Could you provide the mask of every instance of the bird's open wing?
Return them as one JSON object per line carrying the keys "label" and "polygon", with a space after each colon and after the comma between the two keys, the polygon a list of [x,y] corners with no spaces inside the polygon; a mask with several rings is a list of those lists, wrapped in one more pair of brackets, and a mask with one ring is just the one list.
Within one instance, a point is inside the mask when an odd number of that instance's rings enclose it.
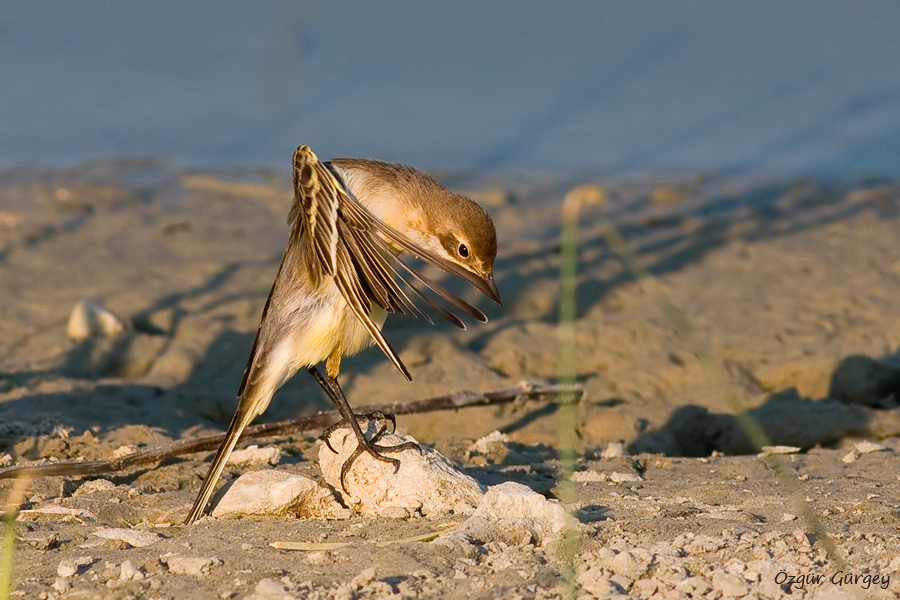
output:
{"label": "bird's open wing", "polygon": [[401,312],[421,317],[431,322],[429,314],[416,303],[422,301],[439,315],[455,325],[465,329],[464,323],[444,306],[408,282],[403,275],[409,275],[460,310],[483,322],[487,320],[482,312],[417,272],[397,257],[379,233],[401,248],[449,272],[471,278],[467,271],[437,256],[415,244],[385,224],[365,208],[345,187],[338,177],[306,146],[302,146],[294,153],[293,166],[295,201],[287,221],[292,227],[292,243],[301,244],[304,265],[313,283],[318,284],[324,276],[332,277],[350,308],[388,357],[408,379],[410,374],[369,316],[372,301],[388,312]]}

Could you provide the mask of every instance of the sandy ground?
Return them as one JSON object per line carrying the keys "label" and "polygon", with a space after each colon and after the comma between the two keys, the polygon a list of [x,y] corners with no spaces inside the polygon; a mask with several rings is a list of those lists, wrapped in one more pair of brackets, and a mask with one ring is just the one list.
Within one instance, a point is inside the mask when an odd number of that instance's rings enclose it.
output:
{"label": "sandy ground", "polygon": [[[699,176],[598,182],[610,195],[605,206],[585,208],[581,227],[577,375],[587,391],[578,408],[578,471],[630,474],[629,481],[586,481],[577,485],[576,515],[583,526],[576,568],[581,597],[890,597],[900,591],[900,500],[897,348],[900,335],[900,253],[895,237],[900,216],[900,184],[879,178],[838,182]],[[193,173],[151,162],[119,162],[62,171],[15,170],[0,175],[0,448],[9,463],[42,459],[109,458],[116,452],[225,428],[262,308],[287,238],[288,182],[280,172]],[[563,593],[557,554],[542,546],[505,540],[486,541],[467,554],[422,541],[377,547],[368,542],[420,535],[462,518],[311,520],[269,517],[203,521],[189,529],[180,525],[206,470],[207,452],[96,480],[49,478],[29,482],[18,527],[13,594],[28,598],[161,598],[302,597],[553,598]],[[344,362],[343,381],[349,400],[357,405],[556,381],[560,201],[577,180],[504,178],[448,173],[439,179],[485,204],[497,223],[500,245],[496,274],[505,305],[492,307],[473,290],[464,291],[492,320],[464,331],[393,316],[384,330],[415,378],[409,385],[375,349]],[[401,417],[398,428],[437,448],[484,485],[516,480],[551,498],[556,496],[558,414],[554,403],[530,402]],[[84,298],[97,298],[129,326],[121,335],[74,341],[65,334],[70,312]],[[264,420],[286,419],[330,408],[313,381],[301,373],[277,394]],[[316,432],[266,441],[285,452],[277,468],[318,478]],[[802,447],[778,464],[759,456],[733,414],[749,407],[772,443]],[[603,234],[612,220],[661,286],[640,283],[608,248]],[[308,553],[273,550],[268,544],[277,540],[354,542],[342,548]],[[510,436],[502,452],[485,456],[465,454],[472,442],[496,429]],[[147,533],[140,541],[106,540],[93,534],[106,527]],[[681,310],[689,327],[678,329],[660,298]],[[604,459],[600,451],[621,440],[630,454]],[[856,445],[862,437],[881,441],[878,451]],[[803,587],[788,585],[787,576],[805,576]]]}

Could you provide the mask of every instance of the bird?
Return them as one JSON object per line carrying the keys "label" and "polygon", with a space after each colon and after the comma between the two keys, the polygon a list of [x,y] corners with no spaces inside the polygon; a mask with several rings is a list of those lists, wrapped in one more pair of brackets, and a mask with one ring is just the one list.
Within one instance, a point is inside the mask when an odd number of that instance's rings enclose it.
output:
{"label": "bird", "polygon": [[[341,484],[353,461],[364,452],[399,469],[399,461],[383,454],[421,448],[411,442],[388,447],[377,444],[390,425],[397,426],[392,414],[354,414],[338,382],[341,359],[375,343],[408,381],[413,377],[380,331],[389,313],[411,314],[433,323],[432,312],[465,330],[465,323],[444,303],[481,322],[488,322],[484,313],[418,271],[405,260],[407,254],[467,281],[499,305],[502,301],[494,276],[497,241],[496,230],[488,213],[470,198],[444,189],[431,177],[411,167],[372,159],[337,158],[323,163],[306,144],[295,150],[292,161],[294,198],[288,217],[290,236],[274,282],[267,299],[238,394],[238,407],[184,524],[190,525],[204,513],[228,458],[246,427],[266,409],[275,391],[301,369],[306,368],[336,407],[342,419],[324,431],[324,440],[330,449],[329,434],[339,427],[350,426],[359,445],[342,467]],[[367,440],[359,421],[378,420],[385,423]],[[317,368],[325,361],[325,375]]]}

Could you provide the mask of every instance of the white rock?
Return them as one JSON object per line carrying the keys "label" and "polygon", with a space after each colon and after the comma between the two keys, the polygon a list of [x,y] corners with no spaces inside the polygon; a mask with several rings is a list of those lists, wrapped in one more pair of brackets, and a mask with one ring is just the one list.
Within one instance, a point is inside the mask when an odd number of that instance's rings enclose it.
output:
{"label": "white rock", "polygon": [[855,462],[860,456],[860,454],[854,451],[852,451],[845,455],[841,460],[845,463],[849,464]]}
{"label": "white rock", "polygon": [[456,530],[439,536],[436,542],[454,548],[459,547],[462,540],[490,541],[499,540],[509,544],[524,544],[533,542],[554,552],[569,518],[560,504],[549,500],[524,485],[512,481],[489,487],[478,507],[469,519]]}
{"label": "white rock", "polygon": [[791,446],[786,446],[780,445],[778,446],[763,446],[762,451],[757,455],[761,457],[771,455],[795,454],[800,452],[802,448]]}
{"label": "white rock", "polygon": [[610,442],[607,446],[601,453],[601,458],[607,459],[628,456],[628,454],[623,443],[621,442]]}
{"label": "white rock", "polygon": [[67,326],[67,335],[74,340],[82,340],[94,337],[105,336],[109,337],[121,334],[127,328],[122,320],[95,300],[89,299],[83,299],[78,302],[71,313]]}
{"label": "white rock", "polygon": [[78,573],[80,568],[93,563],[94,558],[90,556],[81,556],[81,557],[66,559],[60,562],[57,569],[57,575],[64,578],[73,576]]}
{"label": "white rock", "polygon": [[252,445],[244,449],[236,450],[231,453],[227,462],[231,465],[256,466],[262,466],[267,464],[276,465],[281,459],[283,454],[281,449],[274,447],[259,448],[259,445]]}
{"label": "white rock", "polygon": [[789,513],[784,513],[782,517],[781,522],[789,522],[797,519],[797,516],[793,514]]}
{"label": "white rock", "polygon": [[725,598],[740,598],[746,595],[751,591],[745,579],[741,576],[729,574],[718,571],[713,573],[711,580],[712,587],[716,590],[721,592]]}
{"label": "white rock", "polygon": [[251,594],[245,597],[245,600],[297,600],[298,596],[292,594],[281,584],[269,578],[264,578],[258,582]]}
{"label": "white rock", "polygon": [[631,550],[624,550],[615,555],[604,560],[602,564],[615,573],[624,575],[632,579],[638,579],[643,577],[648,571],[653,557],[645,550],[641,548],[635,548]]}
{"label": "white rock", "polygon": [[866,440],[863,440],[855,445],[856,451],[861,454],[865,454],[882,451],[886,451],[888,449],[886,446]]}
{"label": "white rock", "polygon": [[595,470],[587,470],[583,471],[574,471],[571,476],[571,481],[576,482],[604,482],[608,480],[607,474],[600,473]]}
{"label": "white rock", "polygon": [[617,594],[618,590],[603,573],[601,569],[590,569],[583,570],[577,574],[576,580],[580,588],[591,595],[587,597],[605,598],[609,598],[613,597]]}
{"label": "white rock", "polygon": [[126,560],[121,564],[120,580],[141,580],[145,576],[142,570],[134,567],[130,560]]}
{"label": "white rock", "polygon": [[105,479],[98,479],[85,482],[77,489],[76,489],[73,495],[77,496],[91,494],[98,492],[111,490],[115,488],[115,484]]}
{"label": "white rock", "polygon": [[343,519],[350,517],[350,511],[339,504],[330,491],[309,478],[287,472],[269,469],[249,472],[241,476],[230,485],[215,505],[211,514],[217,518],[235,517],[250,515],[274,515],[279,516],[290,515],[311,518]]}
{"label": "white rock", "polygon": [[160,557],[160,561],[166,564],[169,572],[174,574],[197,575],[204,575],[208,573],[216,566],[223,564],[221,559],[210,557],[186,557],[170,553],[168,553]]}
{"label": "white rock", "polygon": [[643,481],[643,479],[640,475],[633,473],[626,473],[614,472],[609,475],[609,480],[615,483],[634,482]]}
{"label": "white rock", "polygon": [[92,520],[97,520],[94,514],[87,510],[78,508],[70,508],[58,505],[52,504],[33,509],[22,509],[15,520],[25,520],[36,516],[45,515],[58,516],[65,520],[69,520],[74,519],[83,520],[87,519]]}
{"label": "white rock", "polygon": [[51,586],[54,590],[60,594],[66,593],[71,586],[71,582],[68,578],[57,576],[54,582]]}
{"label": "white rock", "polygon": [[133,446],[122,445],[113,451],[112,459],[118,459],[133,453],[137,450]]}
{"label": "white rock", "polygon": [[319,550],[321,551],[314,551],[306,552],[301,558],[302,561],[312,566],[323,566],[332,564],[334,561],[330,552]]}
{"label": "white rock", "polygon": [[146,547],[162,539],[158,534],[151,532],[127,529],[123,528],[103,528],[96,531],[91,535],[105,539],[122,541],[133,547]]}
{"label": "white rock", "polygon": [[[332,433],[330,440],[337,453],[332,452],[325,444],[319,450],[319,460],[325,481],[341,494],[346,504],[355,511],[370,516],[397,515],[400,508],[426,515],[436,515],[450,513],[471,514],[480,501],[485,489],[472,478],[456,470],[446,458],[435,450],[421,445],[421,451],[410,450],[386,454],[401,461],[399,469],[395,474],[393,465],[373,458],[367,453],[361,454],[354,462],[346,477],[346,492],[341,488],[340,477],[342,465],[358,445],[355,436],[350,429],[339,429]],[[378,444],[388,446],[417,441],[410,436],[403,437],[389,433]]]}
{"label": "white rock", "polygon": [[502,433],[498,430],[494,431],[472,443],[466,451],[465,456],[466,460],[470,460],[473,455],[486,455],[490,454],[496,450],[498,446],[505,447],[510,440],[508,436]]}

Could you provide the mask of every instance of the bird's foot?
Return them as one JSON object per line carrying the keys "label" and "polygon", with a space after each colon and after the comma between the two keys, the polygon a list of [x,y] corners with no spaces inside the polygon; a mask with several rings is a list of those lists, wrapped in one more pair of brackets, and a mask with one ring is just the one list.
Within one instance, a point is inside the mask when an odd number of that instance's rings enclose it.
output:
{"label": "bird's foot", "polygon": [[[394,415],[377,412],[366,414],[354,414],[353,418],[357,421],[369,421],[384,422],[378,428],[371,440],[366,438],[359,427],[353,427],[346,418],[323,430],[323,436],[326,446],[333,452],[337,453],[330,442],[330,436],[337,429],[349,426],[353,429],[357,436],[358,444],[356,448],[342,465],[340,480],[343,491],[347,493],[346,484],[346,476],[355,461],[364,451],[377,460],[393,464],[395,474],[400,468],[400,460],[386,456],[383,452],[399,452],[405,450],[416,450],[421,452],[421,448],[415,442],[408,442],[388,446],[376,444],[388,433],[393,433],[396,428],[396,421]],[[387,430],[390,424],[390,431]]]}

